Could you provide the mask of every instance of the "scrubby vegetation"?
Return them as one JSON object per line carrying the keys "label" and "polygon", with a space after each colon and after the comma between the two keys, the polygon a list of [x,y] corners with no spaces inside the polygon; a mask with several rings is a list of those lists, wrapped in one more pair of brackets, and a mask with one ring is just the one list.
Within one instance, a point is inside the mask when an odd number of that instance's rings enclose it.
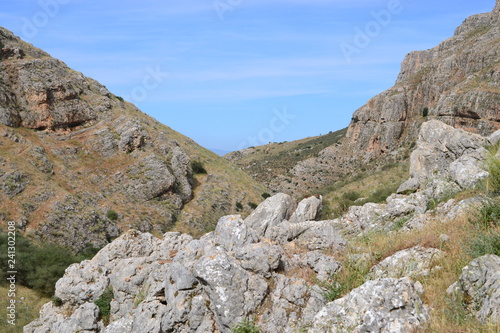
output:
{"label": "scrubby vegetation", "polygon": [[261,333],[261,330],[255,325],[254,321],[248,319],[244,319],[244,320],[232,327],[231,330],[232,333]]}
{"label": "scrubby vegetation", "polygon": [[[32,289],[45,297],[50,297],[54,294],[55,288],[55,284],[63,275],[67,267],[72,264],[93,257],[96,253],[95,249],[90,250],[84,254],[76,256],[67,249],[50,243],[44,244],[37,244],[18,234],[16,236],[16,248],[15,267],[17,272],[17,282],[21,285]],[[8,238],[6,234],[0,234],[0,247],[2,250],[0,254],[1,283],[6,283],[7,273],[10,269],[7,268],[8,261],[6,248]]]}
{"label": "scrubby vegetation", "polygon": [[109,324],[110,319],[111,305],[111,301],[113,300],[114,294],[113,289],[110,285],[104,292],[94,303],[98,306],[99,310],[99,315],[100,317],[106,325]]}

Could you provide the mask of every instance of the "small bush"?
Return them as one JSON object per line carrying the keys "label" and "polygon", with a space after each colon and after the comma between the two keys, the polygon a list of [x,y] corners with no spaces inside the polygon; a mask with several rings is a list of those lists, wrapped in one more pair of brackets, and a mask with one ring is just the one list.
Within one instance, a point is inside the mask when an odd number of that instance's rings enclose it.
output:
{"label": "small bush", "polygon": [[342,197],[353,202],[360,198],[360,194],[357,192],[351,191],[343,194]]}
{"label": "small bush", "polygon": [[428,107],[424,107],[422,111],[422,115],[423,117],[427,117],[429,112],[429,111]]}
{"label": "small bush", "polygon": [[343,286],[335,278],[328,281],[317,281],[317,285],[322,289],[321,295],[325,300],[328,303],[332,302],[342,297],[344,290]]}
{"label": "small bush", "polygon": [[[500,159],[496,157],[492,151],[492,155],[487,159],[486,164],[486,168],[490,175],[486,180],[487,191],[495,195],[500,195]],[[499,149],[496,146],[494,150]]]}
{"label": "small bush", "polygon": [[237,202],[235,206],[236,206],[236,210],[238,211],[242,211],[243,210],[243,206],[241,202]]}
{"label": "small bush", "polygon": [[500,226],[500,202],[497,200],[490,200],[484,204],[475,214],[473,214],[469,221],[474,225],[478,227],[483,230],[487,230],[493,227]]}
{"label": "small bush", "polygon": [[120,96],[116,96],[116,97],[119,101],[124,102],[124,99]]}
{"label": "small bush", "polygon": [[99,310],[99,315],[100,317],[106,325],[109,324],[111,307],[111,301],[113,300],[114,294],[113,289],[110,284],[104,292],[94,303],[98,306]]}
{"label": "small bush", "polygon": [[109,220],[113,221],[117,221],[118,219],[118,213],[113,210],[108,210],[106,215]]}
{"label": "small bush", "polygon": [[59,307],[61,307],[63,304],[63,302],[61,298],[54,296],[51,299],[51,300],[54,306]]}
{"label": "small bush", "polygon": [[248,204],[251,209],[255,209],[259,206],[258,205],[252,202],[249,202]]}
{"label": "small bush", "polygon": [[[33,243],[21,235],[16,233],[16,270],[18,273],[18,283],[34,290],[44,296],[51,297],[55,291],[55,284],[64,274],[67,267],[72,264],[88,258],[81,255],[77,257],[67,249],[50,243],[38,245]],[[1,271],[0,276],[2,281],[6,281],[8,266],[7,253],[6,248],[8,239],[6,234],[0,234],[0,249],[4,249],[0,254],[0,267]]]}
{"label": "small bush", "polygon": [[466,252],[474,258],[477,258],[486,255],[491,254],[495,255],[500,256],[500,234],[496,233],[481,233],[469,242],[468,250]]}
{"label": "small bush", "polygon": [[191,163],[191,167],[194,174],[207,174],[207,170],[204,167],[202,162],[200,161],[192,161]]}
{"label": "small bush", "polygon": [[261,330],[255,325],[254,321],[252,321],[248,319],[245,319],[239,323],[231,328],[231,332],[234,333],[261,333]]}
{"label": "small bush", "polygon": [[263,192],[261,196],[265,199],[269,198],[270,196],[271,198],[271,194],[270,194],[266,192]]}

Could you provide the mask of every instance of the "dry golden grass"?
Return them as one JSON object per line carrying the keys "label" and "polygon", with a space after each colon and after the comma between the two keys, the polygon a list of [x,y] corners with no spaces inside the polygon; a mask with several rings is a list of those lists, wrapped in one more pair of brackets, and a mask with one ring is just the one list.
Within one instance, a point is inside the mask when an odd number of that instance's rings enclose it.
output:
{"label": "dry golden grass", "polygon": [[[422,298],[423,302],[431,308],[431,320],[424,332],[448,332],[499,333],[499,327],[494,325],[481,325],[473,318],[468,317],[455,301],[451,301],[446,291],[449,287],[458,280],[462,270],[472,259],[466,251],[467,241],[476,236],[476,229],[472,227],[468,216],[464,216],[448,221],[434,221],[421,230],[406,232],[380,233],[365,237],[360,237],[355,240],[352,247],[356,249],[356,253],[372,253],[372,261],[367,263],[370,267],[399,251],[413,247],[417,245],[442,249],[446,256],[434,262],[434,267],[440,266],[429,277],[419,277],[418,279],[423,285],[425,292]],[[348,270],[338,275],[338,280],[347,281],[352,273]],[[440,234],[445,234],[450,237],[450,241],[444,244],[439,239]],[[352,250],[339,256],[340,261],[346,262],[346,257],[353,252]],[[500,232],[500,228],[496,228],[493,232]]]}
{"label": "dry golden grass", "polygon": [[46,303],[50,301],[48,298],[41,296],[35,292],[25,287],[18,285],[16,289],[16,301],[17,299],[16,313],[17,317],[15,325],[11,325],[6,322],[6,308],[8,305],[9,300],[7,297],[7,288],[3,286],[0,286],[0,293],[3,297],[0,297],[0,331],[3,333],[18,333],[23,331],[23,327],[38,317],[40,308]]}

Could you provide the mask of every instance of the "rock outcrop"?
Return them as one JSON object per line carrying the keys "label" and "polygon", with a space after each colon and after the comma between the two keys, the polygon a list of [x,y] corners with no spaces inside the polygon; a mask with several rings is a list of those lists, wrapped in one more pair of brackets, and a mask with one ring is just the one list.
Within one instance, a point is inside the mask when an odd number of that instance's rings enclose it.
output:
{"label": "rock outcrop", "polygon": [[[432,49],[408,53],[402,63],[400,73],[393,87],[369,100],[364,106],[355,111],[344,139],[320,151],[317,155],[298,162],[295,166],[277,174],[265,184],[275,191],[295,194],[312,193],[317,189],[341,179],[355,170],[366,168],[369,161],[372,168],[391,162],[399,162],[405,159],[416,140],[422,124],[430,119],[437,119],[451,126],[484,136],[489,135],[500,128],[500,51],[498,47],[500,32],[500,17],[497,4],[492,12],[472,16],[466,19],[453,36]],[[273,173],[267,167],[262,169],[263,173]],[[465,161],[456,168],[462,168]]]}
{"label": "rock outcrop", "polygon": [[488,255],[476,259],[463,269],[459,281],[450,287],[448,291],[452,296],[456,298],[456,301],[467,306],[467,310],[475,316],[480,322],[485,323],[490,321],[496,324],[500,324],[500,257],[493,255]]}
{"label": "rock outcrop", "polygon": [[[483,202],[481,198],[443,201],[435,207],[430,207],[431,200],[443,200],[443,190],[452,180],[436,177],[431,181],[423,181],[413,194],[393,194],[384,205],[369,203],[361,207],[353,207],[339,219],[328,221],[307,221],[318,214],[322,198],[306,198],[295,210],[292,198],[285,194],[277,194],[264,201],[244,221],[238,214],[220,218],[215,230],[198,239],[179,233],[165,233],[162,239],[137,231],[130,231],[105,247],[91,260],[70,266],[56,285],[56,296],[63,305],[45,304],[39,318],[24,328],[25,333],[82,331],[114,333],[159,332],[230,332],[233,326],[249,318],[255,318],[255,324],[264,332],[295,332],[299,330],[310,332],[421,332],[430,319],[431,311],[423,302],[421,296],[425,291],[421,283],[413,281],[423,276],[430,278],[442,269],[438,264],[445,254],[436,248],[417,246],[402,250],[371,267],[364,284],[333,301],[328,301],[325,284],[335,286],[337,274],[357,262],[370,263],[375,253],[357,252],[350,243],[354,238],[375,233],[406,232],[419,228],[432,220],[441,222],[452,219]],[[487,256],[477,259],[465,268],[459,282],[449,289],[462,295],[481,322],[498,321],[498,256]],[[479,140],[477,145],[469,145],[469,134],[432,120],[421,131],[447,130],[438,147],[462,147],[449,159],[432,159],[443,170],[448,170],[456,160],[485,148],[480,145],[490,143],[489,139]],[[109,292],[109,324],[103,320],[103,309],[96,307]],[[470,178],[483,173],[482,162],[476,158],[470,166]],[[346,262],[338,261],[336,255],[345,252],[348,247],[352,252]],[[417,146],[421,147],[429,140],[421,135]],[[449,236],[440,235],[441,246],[449,241]],[[448,179],[449,173],[437,173]],[[420,163],[418,159],[412,159],[412,163]]]}
{"label": "rock outcrop", "polygon": [[339,333],[362,332],[402,333],[418,331],[429,319],[429,311],[422,303],[414,283],[409,279],[394,279],[389,278],[370,281],[350,293],[343,298],[330,303],[317,314],[314,320],[313,327],[308,331],[312,333],[341,332]]}
{"label": "rock outcrop", "polygon": [[399,187],[398,192],[405,192],[423,188],[434,179],[448,180],[456,183],[463,189],[471,188],[475,186],[489,174],[480,167],[487,156],[487,151],[484,147],[489,143],[488,139],[480,135],[471,133],[458,129],[456,129],[437,120],[431,120],[423,124],[419,135],[417,148],[412,152],[411,159],[410,179]]}

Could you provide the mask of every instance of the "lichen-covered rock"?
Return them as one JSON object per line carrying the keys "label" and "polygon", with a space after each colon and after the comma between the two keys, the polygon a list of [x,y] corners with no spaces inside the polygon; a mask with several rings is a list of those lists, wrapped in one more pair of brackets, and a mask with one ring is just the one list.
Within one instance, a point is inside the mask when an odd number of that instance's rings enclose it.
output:
{"label": "lichen-covered rock", "polygon": [[427,276],[430,274],[433,268],[433,263],[444,255],[444,252],[437,249],[429,248],[424,248],[420,246],[413,247],[415,248],[403,250],[385,259],[371,269],[368,275],[368,279],[395,278]]}
{"label": "lichen-covered rock", "polygon": [[225,250],[230,251],[237,249],[249,244],[258,242],[259,238],[256,232],[252,229],[243,221],[239,215],[227,216],[221,218],[218,223],[214,235],[215,241],[222,246]]}
{"label": "lichen-covered rock", "polygon": [[397,279],[387,278],[370,281],[352,291],[344,297],[328,304],[316,315],[312,328],[307,331],[313,333],[357,333],[366,332],[399,333],[413,332],[421,328],[423,324],[429,320],[429,313],[427,309],[422,303],[414,284],[409,278]]}
{"label": "lichen-covered rock", "polygon": [[322,197],[311,196],[311,197],[302,200],[298,205],[295,211],[292,215],[289,222],[293,223],[318,220],[320,218],[322,210]]}
{"label": "lichen-covered rock", "polygon": [[245,223],[250,227],[256,231],[259,236],[266,236],[268,230],[278,225],[289,218],[292,212],[292,199],[288,194],[279,193],[267,199],[262,203],[245,219]]}
{"label": "lichen-covered rock", "polygon": [[227,253],[217,248],[206,254],[195,263],[194,270],[195,276],[201,281],[204,290],[207,294],[210,300],[210,308],[216,316],[216,321],[221,332],[227,332],[234,324],[239,322],[256,310],[258,306],[262,303],[268,292],[268,285],[264,279],[257,276],[253,276],[242,268],[233,257],[229,256]]}
{"label": "lichen-covered rock", "polygon": [[452,285],[448,290],[448,292],[458,298],[457,302],[465,302],[467,308],[480,322],[484,323],[491,322],[500,324],[500,257],[493,255],[487,255],[476,259],[463,269],[459,281]]}
{"label": "lichen-covered rock", "polygon": [[488,141],[485,137],[477,134],[470,133],[460,129],[456,129],[442,122],[435,120],[430,120],[422,125],[417,142],[417,149],[414,150],[411,156],[410,179],[399,187],[398,192],[402,193],[424,188],[428,182],[434,179],[451,179],[456,182],[463,188],[468,188],[473,186],[488,175],[482,168],[485,155],[484,147]]}

